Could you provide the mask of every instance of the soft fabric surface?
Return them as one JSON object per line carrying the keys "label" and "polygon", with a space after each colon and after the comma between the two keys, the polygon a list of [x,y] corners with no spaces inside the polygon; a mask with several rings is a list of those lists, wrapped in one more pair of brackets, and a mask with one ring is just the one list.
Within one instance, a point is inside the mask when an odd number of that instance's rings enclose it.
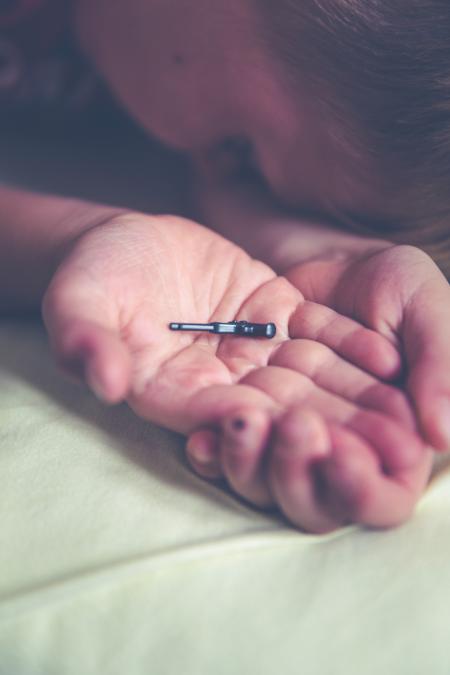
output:
{"label": "soft fabric surface", "polygon": [[34,323],[0,323],[0,675],[221,675],[282,674],[329,675],[449,675],[450,666],[450,473],[444,461],[411,522],[396,531],[372,532],[348,528],[328,537],[308,536],[295,531],[276,517],[261,514],[242,504],[218,486],[210,485],[192,476],[183,459],[181,438],[136,419],[126,406],[106,409],[84,390],[63,380],[53,365],[42,328]]}

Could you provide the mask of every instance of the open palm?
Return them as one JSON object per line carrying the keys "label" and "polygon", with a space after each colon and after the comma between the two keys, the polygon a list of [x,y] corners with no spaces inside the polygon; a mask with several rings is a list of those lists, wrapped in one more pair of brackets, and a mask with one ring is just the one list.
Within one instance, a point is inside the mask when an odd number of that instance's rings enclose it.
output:
{"label": "open palm", "polygon": [[[44,299],[44,316],[56,357],[67,371],[81,374],[98,396],[111,403],[126,399],[139,416],[191,436],[191,447],[207,454],[220,447],[220,470],[239,494],[260,506],[276,502],[292,522],[315,530],[329,529],[353,517],[354,503],[360,504],[361,467],[371,466],[370,481],[381,466],[395,472],[407,470],[422,452],[407,402],[398,391],[377,381],[367,370],[386,377],[398,371],[398,354],[388,339],[325,307],[319,307],[319,318],[316,303],[308,303],[295,285],[223,238],[190,221],[171,217],[150,217],[128,213],[86,232],[73,246],[56,273]],[[272,340],[204,334],[185,334],[168,331],[171,321],[203,322],[236,320],[277,323],[277,336]],[[320,481],[345,485],[348,498],[350,473],[357,478],[351,505],[328,493],[318,496],[312,472],[313,465],[331,454],[335,453]],[[386,519],[366,499],[364,521],[384,525]],[[305,323],[313,325],[319,319],[322,343],[309,340]],[[403,518],[410,502],[388,516],[394,521]],[[335,455],[343,447],[353,447],[352,457]],[[212,468],[195,462],[195,450],[193,464],[205,476]],[[357,351],[352,347],[355,336],[364,348]],[[269,451],[271,456],[269,472],[264,467]]]}

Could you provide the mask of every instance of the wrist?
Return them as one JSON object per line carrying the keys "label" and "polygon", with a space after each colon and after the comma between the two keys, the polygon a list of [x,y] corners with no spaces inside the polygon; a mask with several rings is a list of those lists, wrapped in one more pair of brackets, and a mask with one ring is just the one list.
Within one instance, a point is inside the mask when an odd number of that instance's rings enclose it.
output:
{"label": "wrist", "polygon": [[[381,251],[391,248],[394,244],[385,240],[367,239],[362,236],[355,236],[317,224],[313,229],[302,229],[303,241],[301,246],[292,246],[286,252],[280,261],[280,266],[284,271],[296,264],[319,263],[334,263],[345,266],[357,260],[363,259]],[[286,244],[286,249],[289,248],[289,240]]]}
{"label": "wrist", "polygon": [[0,311],[15,312],[38,309],[42,296],[54,272],[73,242],[85,232],[119,213],[118,209],[87,203],[82,201],[32,193],[6,187],[0,187]]}
{"label": "wrist", "polygon": [[54,232],[48,242],[49,273],[53,274],[58,266],[83,235],[96,228],[105,225],[110,222],[114,222],[116,218],[123,217],[132,214],[129,210],[102,205],[81,202],[75,203],[67,211],[64,217],[58,227],[58,232]]}

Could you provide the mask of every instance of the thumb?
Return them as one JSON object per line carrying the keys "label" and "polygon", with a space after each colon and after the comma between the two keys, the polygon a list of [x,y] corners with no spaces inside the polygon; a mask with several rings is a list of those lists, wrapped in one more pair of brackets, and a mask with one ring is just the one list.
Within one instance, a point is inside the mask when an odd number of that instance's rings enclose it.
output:
{"label": "thumb", "polygon": [[64,372],[73,377],[85,381],[96,396],[103,401],[111,404],[119,402],[125,398],[130,388],[131,374],[130,356],[127,347],[121,340],[120,333],[103,304],[88,297],[83,297],[79,291],[75,292],[69,287],[52,283],[44,298],[42,310],[44,322],[48,332],[51,346],[57,361]]}
{"label": "thumb", "polygon": [[450,450],[450,323],[449,319],[450,301],[450,287],[446,280],[442,278],[417,292],[406,307],[402,329],[402,335],[407,359],[408,371],[407,387],[416,408],[422,432],[429,443],[438,450]]}

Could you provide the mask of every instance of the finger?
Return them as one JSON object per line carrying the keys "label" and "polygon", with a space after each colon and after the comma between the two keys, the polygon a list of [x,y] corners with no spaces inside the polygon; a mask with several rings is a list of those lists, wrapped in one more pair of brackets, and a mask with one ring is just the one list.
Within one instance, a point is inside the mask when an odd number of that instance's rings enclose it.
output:
{"label": "finger", "polygon": [[402,331],[409,373],[407,387],[415,405],[424,437],[434,448],[444,451],[450,449],[450,322],[449,318],[450,296],[450,287],[443,276],[432,285],[417,293],[409,303],[405,313]]}
{"label": "finger", "polygon": [[386,528],[396,526],[404,522],[411,516],[418,498],[425,486],[431,466],[431,452],[424,453],[422,461],[407,471],[400,472],[394,476],[386,476],[370,447],[361,437],[342,427],[332,424],[330,430],[333,452],[328,461],[321,466],[322,476],[327,489],[329,508],[344,512],[352,522],[374,527]]}
{"label": "finger", "polygon": [[359,368],[349,363],[340,357],[332,350],[321,343],[301,339],[284,341],[269,360],[269,364],[294,370],[307,376],[319,387],[329,392],[337,395],[358,406],[383,412],[396,418],[413,431],[416,427],[413,411],[405,395],[398,389],[383,383]]}
{"label": "finger", "polygon": [[118,329],[104,299],[92,292],[83,284],[68,283],[62,273],[55,277],[44,298],[42,312],[52,348],[62,369],[85,380],[97,397],[108,403],[116,403],[123,399],[129,390],[131,377],[131,366],[130,357],[126,346],[122,343]]}
{"label": "finger", "polygon": [[370,411],[357,411],[349,421],[347,425],[349,429],[360,435],[371,447],[377,454],[383,471],[387,474],[394,474],[408,469],[415,466],[421,459],[425,451],[425,447],[420,437],[416,434],[411,432],[384,415]]}
{"label": "finger", "polygon": [[278,505],[289,521],[308,532],[319,533],[329,532],[342,525],[344,521],[328,513],[323,506],[322,497],[317,480],[316,469],[329,455],[331,451],[330,439],[324,421],[315,413],[298,406],[294,406],[277,421],[269,467],[269,479],[271,490]]}
{"label": "finger", "polygon": [[268,394],[283,408],[288,408],[297,403],[306,404],[320,414],[326,422],[336,422],[341,425],[348,426],[367,440],[377,453],[386,472],[405,469],[414,465],[422,456],[424,449],[421,439],[391,417],[373,410],[365,410],[343,399],[316,386],[310,378],[288,369],[271,366],[250,372],[242,382]]}
{"label": "finger", "polygon": [[259,507],[267,507],[273,504],[273,499],[268,488],[265,473],[265,460],[272,424],[272,417],[266,411],[255,408],[246,407],[237,410],[231,415],[224,419],[222,426],[221,451],[221,461],[224,474],[234,491],[248,501]]}
{"label": "finger", "polygon": [[240,384],[234,385],[215,385],[203,388],[187,402],[185,413],[185,424],[189,432],[203,426],[220,429],[224,419],[234,415],[235,411],[241,409],[252,408],[268,412],[271,416],[276,413],[278,406],[271,396],[254,387]]}
{"label": "finger", "polygon": [[223,473],[220,463],[220,458],[219,437],[217,431],[209,429],[202,429],[192,433],[188,439],[186,447],[186,453],[188,460],[194,471],[204,478],[209,479],[216,479],[221,477]]}
{"label": "finger", "polygon": [[386,379],[392,379],[398,376],[401,371],[402,365],[401,358],[397,349],[387,338],[353,320],[338,313],[326,306],[306,301],[299,305],[297,311],[292,315],[289,325],[289,333],[291,338],[305,338],[323,343],[348,361],[378,377]]}
{"label": "finger", "polygon": [[96,396],[103,401],[111,404],[119,402],[125,398],[130,386],[131,369],[128,351],[117,335],[102,326],[89,322],[75,319],[67,322],[63,325],[59,322],[58,328],[51,326],[49,330],[50,341],[58,363],[62,369],[71,375],[79,377],[84,380]]}
{"label": "finger", "polygon": [[[269,357],[277,345],[288,338],[288,320],[293,308],[297,306],[302,299],[300,293],[285,279],[280,276],[264,284],[244,302],[237,314],[241,320],[259,323],[275,323],[277,330],[273,339],[253,339],[235,336],[227,338],[221,340],[217,354],[237,380],[241,378],[253,367],[266,365]],[[272,301],[276,297],[276,302]]]}

